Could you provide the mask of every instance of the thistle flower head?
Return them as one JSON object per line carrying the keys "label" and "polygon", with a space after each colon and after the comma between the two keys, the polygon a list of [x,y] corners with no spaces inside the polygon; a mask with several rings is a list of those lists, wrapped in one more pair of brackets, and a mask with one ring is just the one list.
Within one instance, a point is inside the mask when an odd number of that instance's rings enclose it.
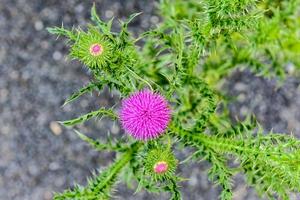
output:
{"label": "thistle flower head", "polygon": [[102,48],[101,44],[95,43],[96,44],[92,44],[90,48],[90,52],[93,56],[97,56],[101,55],[103,51],[103,46]]}
{"label": "thistle flower head", "polygon": [[176,169],[177,163],[177,161],[172,151],[166,148],[156,148],[151,150],[150,150],[146,157],[145,162],[145,169],[148,175],[149,175],[155,180],[164,180],[174,175]]}
{"label": "thistle flower head", "polygon": [[165,173],[168,169],[168,164],[164,161],[159,161],[161,162],[158,162],[154,165],[153,170],[154,172],[158,174]]}
{"label": "thistle flower head", "polygon": [[90,28],[87,32],[80,32],[77,40],[72,47],[71,51],[71,55],[72,57],[80,60],[81,61],[90,68],[93,69],[103,69],[106,67],[112,56],[112,45],[99,31],[94,28]]}
{"label": "thistle flower head", "polygon": [[121,122],[126,132],[135,138],[139,140],[147,140],[155,138],[163,134],[167,127],[170,120],[170,110],[167,102],[164,97],[156,93],[154,93],[148,90],[144,90],[135,93],[126,99],[122,101],[122,106],[120,114]]}

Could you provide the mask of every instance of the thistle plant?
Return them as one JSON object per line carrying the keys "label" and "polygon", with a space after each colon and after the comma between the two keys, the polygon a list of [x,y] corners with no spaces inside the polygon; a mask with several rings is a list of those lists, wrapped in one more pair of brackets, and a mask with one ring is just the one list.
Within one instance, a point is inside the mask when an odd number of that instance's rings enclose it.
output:
{"label": "thistle plant", "polygon": [[[244,174],[248,185],[254,188],[260,196],[272,199],[289,199],[291,193],[300,193],[300,140],[289,134],[265,132],[252,114],[240,121],[232,121],[227,106],[229,99],[222,89],[222,82],[237,68],[250,70],[257,75],[282,81],[288,75],[297,75],[300,67],[300,0],[271,1],[243,0],[161,0],[158,4],[158,11],[161,16],[161,22],[155,27],[134,38],[128,28],[128,24],[142,13],[133,14],[125,21],[121,21],[118,33],[111,30],[113,19],[105,22],[97,15],[95,4],[91,10],[91,24],[81,28],[66,29],[62,27],[48,28],[50,33],[65,37],[70,48],[70,57],[79,60],[91,73],[91,82],[77,91],[66,100],[65,104],[71,103],[85,94],[95,91],[101,92],[105,88],[118,93],[121,101],[116,107],[99,109],[70,120],[61,122],[66,126],[74,126],[96,117],[107,117],[120,123],[123,135],[121,139],[102,141],[90,138],[74,129],[80,138],[88,143],[96,150],[108,150],[116,153],[115,161],[104,170],[96,173],[90,178],[86,186],[76,186],[62,193],[55,194],[54,200],[89,200],[110,199],[114,197],[114,191],[118,181],[129,180],[128,184],[135,186],[137,191],[144,190],[155,193],[169,192],[172,200],[181,199],[180,184],[187,179],[178,174],[177,165],[206,160],[211,163],[208,173],[209,179],[221,188],[220,199],[225,200],[232,199],[233,177],[239,173]],[[188,158],[177,158],[173,152],[182,150],[179,146],[193,148]],[[293,70],[287,70],[291,65]]]}

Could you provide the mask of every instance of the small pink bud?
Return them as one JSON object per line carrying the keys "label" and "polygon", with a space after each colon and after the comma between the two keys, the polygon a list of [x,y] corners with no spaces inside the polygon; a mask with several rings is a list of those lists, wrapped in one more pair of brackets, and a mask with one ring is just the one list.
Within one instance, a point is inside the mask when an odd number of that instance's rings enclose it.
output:
{"label": "small pink bud", "polygon": [[155,173],[162,174],[160,173],[165,173],[168,169],[168,164],[164,161],[160,161],[162,162],[157,162],[154,166],[153,168]]}
{"label": "small pink bud", "polygon": [[103,47],[99,44],[96,43],[96,44],[91,45],[90,49],[90,53],[94,56],[96,56],[101,55],[103,51]]}

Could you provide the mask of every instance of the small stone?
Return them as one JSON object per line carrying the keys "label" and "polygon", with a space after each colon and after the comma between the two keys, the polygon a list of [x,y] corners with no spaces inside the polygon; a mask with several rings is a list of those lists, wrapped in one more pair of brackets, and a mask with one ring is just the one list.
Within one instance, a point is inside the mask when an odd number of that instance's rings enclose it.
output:
{"label": "small stone", "polygon": [[42,41],[41,43],[41,47],[44,49],[48,49],[49,45],[49,42],[45,41]]}
{"label": "small stone", "polygon": [[240,110],[240,114],[243,116],[247,116],[249,114],[249,110],[246,106],[242,106]]}
{"label": "small stone", "polygon": [[59,163],[55,162],[51,162],[49,166],[49,169],[52,171],[58,170],[60,167]]}
{"label": "small stone", "polygon": [[246,95],[242,93],[238,95],[237,100],[240,102],[244,102],[246,99]]}
{"label": "small stone", "polygon": [[54,121],[53,120],[50,124],[50,128],[53,134],[56,135],[60,135],[62,132],[61,126],[59,125],[60,124]]}
{"label": "small stone", "polygon": [[6,89],[0,89],[0,102],[4,102],[8,99],[9,91]]}
{"label": "small stone", "polygon": [[4,187],[2,186],[4,185],[2,177],[0,175],[0,187]]}
{"label": "small stone", "polygon": [[54,185],[57,187],[61,187],[65,184],[65,180],[64,177],[60,177],[56,178],[56,180],[54,181]]}
{"label": "small stone", "polygon": [[188,181],[189,185],[192,186],[196,186],[198,182],[197,180],[197,176],[191,176],[189,180]]}
{"label": "small stone", "polygon": [[85,100],[81,100],[83,101],[80,101],[80,106],[84,108],[85,108],[89,105],[89,101]]}
{"label": "small stone", "polygon": [[292,63],[288,63],[286,67],[286,69],[289,74],[293,74],[295,71],[295,65]]}
{"label": "small stone", "polygon": [[62,55],[59,51],[55,51],[53,54],[53,59],[56,60],[60,60],[62,57]]}
{"label": "small stone", "polygon": [[120,130],[119,125],[118,127],[115,123],[111,128],[111,133],[114,134],[118,134]]}
{"label": "small stone", "polygon": [[84,6],[81,4],[79,4],[79,5],[75,7],[75,12],[80,13],[82,13],[84,10]]}
{"label": "small stone", "polygon": [[153,16],[150,18],[150,22],[153,24],[157,24],[159,22],[159,18],[157,16]]}
{"label": "small stone", "polygon": [[52,192],[48,191],[46,191],[43,196],[44,196],[44,199],[47,200],[51,200],[52,198]]}
{"label": "small stone", "polygon": [[148,20],[142,20],[141,24],[142,28],[148,28],[149,27],[149,23]]}
{"label": "small stone", "polygon": [[17,80],[19,77],[19,72],[14,70],[9,74],[9,77],[13,80]]}
{"label": "small stone", "polygon": [[1,133],[5,135],[8,135],[11,131],[10,127],[7,125],[5,125],[1,127],[0,132]]}
{"label": "small stone", "polygon": [[247,89],[247,85],[243,83],[236,83],[235,88],[234,86],[235,90],[240,91],[246,91]]}
{"label": "small stone", "polygon": [[106,18],[110,18],[114,16],[114,15],[113,11],[109,10],[108,10],[105,12],[105,16]]}
{"label": "small stone", "polygon": [[37,165],[33,164],[28,166],[28,170],[31,175],[36,176],[40,173],[40,169]]}
{"label": "small stone", "polygon": [[44,27],[43,22],[41,21],[36,21],[34,25],[35,29],[38,31],[42,30]]}

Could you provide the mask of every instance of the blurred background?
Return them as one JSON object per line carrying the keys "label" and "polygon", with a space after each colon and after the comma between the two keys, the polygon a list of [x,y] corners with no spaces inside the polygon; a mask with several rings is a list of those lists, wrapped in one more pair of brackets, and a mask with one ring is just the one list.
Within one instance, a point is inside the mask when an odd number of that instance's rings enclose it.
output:
{"label": "blurred background", "polygon": [[[79,63],[67,58],[67,49],[62,39],[56,40],[55,36],[48,34],[45,28],[51,26],[60,26],[63,21],[65,27],[84,26],[89,22],[89,14],[93,1],[67,0],[0,0],[0,200],[51,200],[54,192],[61,192],[75,183],[86,184],[86,178],[95,169],[107,166],[114,157],[112,153],[99,153],[91,149],[75,135],[73,131],[60,126],[56,121],[69,119],[102,106],[110,106],[117,102],[118,98],[105,91],[100,94],[96,93],[82,98],[71,105],[61,107],[65,99],[72,93],[87,83],[90,77],[87,70]],[[282,132],[300,134],[300,102],[299,79],[289,77],[280,88],[275,80],[267,80],[253,76],[252,73],[236,71],[226,82],[224,86],[228,93],[237,97],[237,101],[230,105],[233,117],[240,117],[252,112],[256,114],[259,121],[267,131]],[[131,30],[137,33],[150,27],[159,22],[155,8],[155,1],[149,0],[96,0],[97,10],[104,20],[114,16],[124,18],[135,12],[144,12],[131,25]],[[194,200],[211,200],[218,199],[219,189],[209,182],[206,175],[207,163],[192,163],[185,166],[180,166],[179,173],[190,179],[182,184],[183,199]],[[104,137],[108,130],[113,134],[122,134],[118,125],[106,120],[98,121],[93,120],[79,127],[83,132],[96,138]],[[118,185],[117,199],[126,199],[163,200],[168,199],[167,195],[152,195],[142,192],[134,195],[134,189],[129,189],[122,183]],[[251,200],[259,199],[251,188],[245,187],[243,176],[236,176],[234,200]],[[178,156],[183,158],[188,152],[180,152]]]}

